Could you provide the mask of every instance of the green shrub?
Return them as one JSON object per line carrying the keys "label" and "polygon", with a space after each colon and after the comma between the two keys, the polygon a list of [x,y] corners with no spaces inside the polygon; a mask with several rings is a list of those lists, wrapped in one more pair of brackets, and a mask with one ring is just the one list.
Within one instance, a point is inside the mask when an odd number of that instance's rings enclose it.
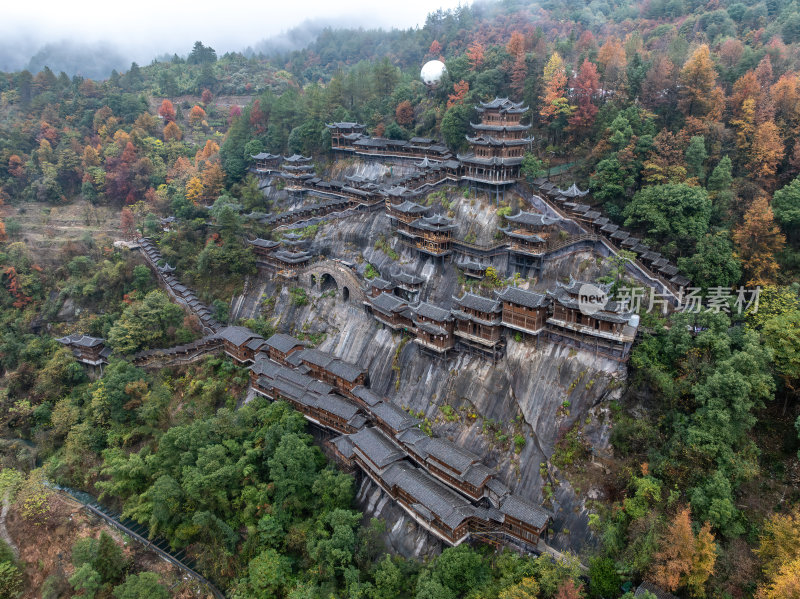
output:
{"label": "green shrub", "polygon": [[290,290],[291,300],[291,304],[298,307],[307,305],[309,304],[309,300],[305,289],[299,287],[295,287]]}

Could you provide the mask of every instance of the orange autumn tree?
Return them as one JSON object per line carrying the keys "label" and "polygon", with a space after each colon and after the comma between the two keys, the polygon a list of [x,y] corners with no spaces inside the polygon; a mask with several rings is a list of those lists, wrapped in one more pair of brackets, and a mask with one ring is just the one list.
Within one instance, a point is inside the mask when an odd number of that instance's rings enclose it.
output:
{"label": "orange autumn tree", "polygon": [[194,126],[202,122],[206,117],[206,112],[199,105],[195,105],[190,111],[189,118],[189,123]]}
{"label": "orange autumn tree", "polygon": [[772,179],[776,172],[778,166],[783,159],[785,151],[785,147],[778,128],[773,121],[769,120],[758,125],[753,136],[753,141],[747,159],[746,166],[750,173],[767,184],[767,188],[772,189],[774,184]]}
{"label": "orange autumn tree", "polygon": [[207,140],[202,149],[198,150],[195,156],[195,164],[199,167],[202,162],[209,161],[219,153],[220,149],[219,145],[215,142],[209,139]]}
{"label": "orange autumn tree", "polygon": [[224,187],[224,172],[218,162],[211,162],[206,164],[202,172],[203,199],[209,203],[214,203],[221,193]]}
{"label": "orange autumn tree", "polygon": [[163,133],[163,137],[165,141],[180,141],[182,138],[182,132],[179,126],[173,121],[170,121],[164,128]]}
{"label": "orange autumn tree", "polygon": [[704,524],[696,535],[693,531],[690,515],[690,509],[686,507],[677,513],[662,537],[659,550],[656,555],[653,576],[655,583],[671,592],[681,588],[689,589],[693,597],[705,597],[705,584],[714,571],[716,559],[716,546],[709,522]]}
{"label": "orange autumn tree", "polygon": [[619,91],[625,84],[627,61],[625,51],[621,41],[617,38],[612,36],[598,49],[597,60],[602,69],[603,77],[603,85],[606,90]]}
{"label": "orange autumn tree", "polygon": [[174,121],[176,117],[176,112],[173,105],[171,101],[167,99],[164,99],[158,111],[159,115],[163,118],[165,122],[169,123]]}
{"label": "orange autumn tree", "polygon": [[442,46],[438,40],[433,40],[429,48],[428,55],[434,58],[438,58],[441,54],[442,50]]}
{"label": "orange autumn tree", "polygon": [[395,117],[398,124],[403,125],[408,125],[412,123],[414,115],[413,108],[409,100],[404,100],[397,105],[395,112]]}
{"label": "orange autumn tree", "polygon": [[473,41],[468,47],[466,52],[466,56],[470,63],[470,70],[475,71],[484,63],[485,49],[484,45],[477,41]]}
{"label": "orange autumn tree", "polygon": [[540,114],[545,122],[550,123],[562,115],[570,116],[571,110],[565,95],[567,79],[566,71],[561,57],[558,52],[554,52],[544,67],[543,74],[544,89],[541,98],[542,103]]}
{"label": "orange autumn tree", "polygon": [[774,102],[775,110],[775,121],[779,128],[784,139],[795,137],[800,133],[800,87],[797,73],[783,75],[772,87],[771,94]]}
{"label": "orange autumn tree", "polygon": [[458,83],[454,83],[454,93],[448,96],[447,109],[448,109],[457,104],[461,104],[469,90],[469,83],[461,79]]}
{"label": "orange autumn tree", "polygon": [[733,239],[735,247],[735,256],[742,262],[745,272],[747,285],[767,285],[775,282],[778,272],[778,265],[775,257],[783,248],[785,244],[785,238],[775,221],[773,212],[766,194],[759,193],[746,212],[742,224],[733,231]]}
{"label": "orange autumn tree", "polygon": [[522,95],[527,71],[525,60],[525,41],[523,36],[519,31],[514,31],[506,47],[508,53],[513,57],[513,64],[511,70],[511,89],[516,93],[518,97]]}
{"label": "orange autumn tree", "polygon": [[679,107],[686,116],[700,119],[717,120],[721,118],[724,100],[724,94],[722,90],[717,84],[717,77],[713,62],[711,58],[708,45],[704,44],[697,48],[684,65],[679,74]]}

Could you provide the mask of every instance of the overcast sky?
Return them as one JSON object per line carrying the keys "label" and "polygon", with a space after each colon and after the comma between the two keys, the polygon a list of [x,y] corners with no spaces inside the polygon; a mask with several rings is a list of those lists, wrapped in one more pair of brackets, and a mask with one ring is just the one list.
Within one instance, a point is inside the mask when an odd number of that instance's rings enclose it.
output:
{"label": "overcast sky", "polygon": [[110,0],[18,0],[4,3],[0,23],[0,39],[6,47],[14,43],[27,47],[66,39],[85,43],[110,42],[145,65],[154,57],[165,52],[186,54],[195,40],[200,40],[216,49],[220,55],[229,50],[241,50],[262,40],[290,29],[309,19],[321,20],[334,19],[338,22],[367,27],[402,28],[424,24],[427,14],[439,8],[455,8],[459,0],[403,0],[399,2],[389,2],[358,0],[306,0],[302,2],[287,0],[235,1],[231,2],[140,0],[117,2]]}

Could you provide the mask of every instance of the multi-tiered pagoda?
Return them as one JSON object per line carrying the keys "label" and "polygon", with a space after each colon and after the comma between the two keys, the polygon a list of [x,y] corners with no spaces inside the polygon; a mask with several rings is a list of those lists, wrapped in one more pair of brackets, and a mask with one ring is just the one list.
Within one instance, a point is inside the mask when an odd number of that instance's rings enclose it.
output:
{"label": "multi-tiered pagoda", "polygon": [[490,186],[494,188],[498,197],[505,187],[514,183],[520,178],[520,169],[523,157],[533,140],[527,133],[531,125],[520,124],[521,117],[527,112],[528,107],[523,107],[521,102],[516,103],[506,98],[497,98],[489,103],[481,103],[475,108],[481,115],[481,124],[471,123],[475,137],[466,136],[472,150],[468,154],[457,156],[462,164],[462,179],[477,185]]}

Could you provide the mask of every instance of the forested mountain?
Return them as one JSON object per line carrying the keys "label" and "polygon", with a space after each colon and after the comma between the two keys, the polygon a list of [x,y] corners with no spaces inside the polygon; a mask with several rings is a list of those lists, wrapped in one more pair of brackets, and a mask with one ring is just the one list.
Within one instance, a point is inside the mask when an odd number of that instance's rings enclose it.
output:
{"label": "forested mountain", "polygon": [[[798,470],[800,348],[800,11],[796,3],[668,0],[567,2],[507,0],[433,12],[421,28],[394,31],[326,28],[302,50],[219,54],[200,41],[187,53],[96,80],[58,73],[33,60],[34,70],[0,74],[0,427],[0,491],[15,497],[20,520],[48,530],[46,478],[100,496],[192,556],[202,571],[233,597],[472,598],[630,597],[637,583],[648,579],[682,597],[800,598],[800,524]],[[427,563],[386,555],[378,540],[385,524],[362,522],[351,478],[328,463],[297,414],[285,404],[256,400],[237,410],[248,384],[248,372],[225,357],[152,373],[115,358],[98,380],[91,379],[55,337],[76,331],[106,339],[118,355],[191,342],[204,334],[200,323],[171,304],[148,269],[113,238],[158,234],[163,255],[223,321],[246,276],[256,273],[256,260],[243,239],[270,234],[241,215],[271,211],[249,166],[257,153],[313,155],[319,175],[334,163],[326,122],[357,121],[376,137],[441,139],[454,154],[465,149],[476,104],[496,96],[524,102],[535,141],[522,167],[529,180],[552,171],[590,191],[594,206],[671,259],[704,291],[762,287],[758,309],[741,315],[728,303],[707,314],[647,315],[627,369],[623,399],[608,406],[613,457],[604,467],[605,500],[584,502],[598,544],[565,563],[459,545]],[[34,584],[36,566],[16,560],[0,543],[0,596],[166,597],[167,590],[118,560],[114,549],[78,544],[46,581]],[[592,451],[577,435],[565,434],[559,444],[558,467],[578,481]],[[421,64],[442,59],[448,69],[439,87],[427,89],[418,78]],[[276,324],[259,318],[247,325],[267,337]],[[180,224],[165,228],[160,219],[172,216]]]}

